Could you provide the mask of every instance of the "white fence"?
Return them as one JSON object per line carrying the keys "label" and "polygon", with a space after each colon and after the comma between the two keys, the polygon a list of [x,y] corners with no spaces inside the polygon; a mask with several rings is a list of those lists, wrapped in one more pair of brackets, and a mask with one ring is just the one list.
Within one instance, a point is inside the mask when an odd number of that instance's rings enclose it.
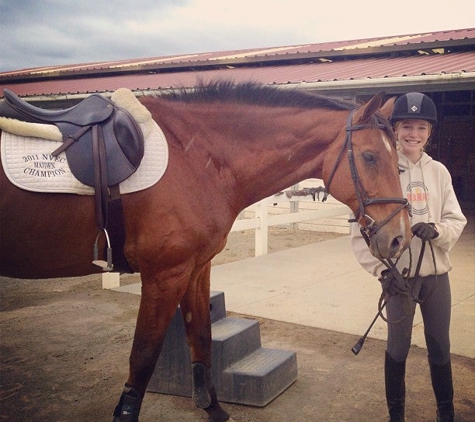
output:
{"label": "white fence", "polygon": [[321,202],[323,195],[319,188],[323,185],[318,179],[310,179],[299,186],[297,185],[285,191],[264,199],[245,210],[235,222],[230,231],[255,230],[255,256],[263,255],[268,252],[268,229],[272,226],[292,225],[292,227],[307,230],[345,233],[349,233],[349,226],[348,219],[351,212],[347,206],[329,196],[326,202]]}

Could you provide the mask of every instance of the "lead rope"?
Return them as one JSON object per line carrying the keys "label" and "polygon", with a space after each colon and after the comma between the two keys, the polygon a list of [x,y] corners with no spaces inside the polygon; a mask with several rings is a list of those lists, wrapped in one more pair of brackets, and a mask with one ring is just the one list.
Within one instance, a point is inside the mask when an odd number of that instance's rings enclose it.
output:
{"label": "lead rope", "polygon": [[[394,264],[391,259],[381,260],[393,273],[399,281],[404,280],[404,286],[407,287],[410,294],[411,299],[417,303],[421,304],[432,295],[437,284],[437,267],[432,242],[430,241],[423,241],[422,244],[415,273],[413,279],[418,279],[418,283],[411,285],[409,281],[410,268],[412,267],[412,254],[410,254],[410,260],[409,269],[405,268],[402,275],[396,267],[397,262]],[[429,292],[423,300],[419,296],[422,285],[422,281],[418,277],[423,258],[425,251],[425,246],[426,242],[428,243],[431,251],[432,259],[435,271],[435,279]],[[388,294],[383,291],[378,301],[378,311],[365,333],[351,349],[354,355],[358,355],[359,354],[370,331],[377,320],[380,316],[385,322],[393,324],[401,322],[408,314],[404,315],[400,320],[394,321],[389,321],[382,312],[388,302]],[[362,230],[363,237],[369,241],[366,234]],[[417,295],[413,294],[417,291]]]}
{"label": "lead rope", "polygon": [[[421,249],[421,255],[423,252],[423,248],[425,247],[425,243],[428,243],[430,248],[433,266],[434,266],[435,278],[434,282],[431,285],[430,289],[423,299],[420,297],[420,293],[422,286],[422,280],[420,279],[416,280],[416,275],[418,275],[418,270],[416,267],[416,273],[414,276],[415,281],[411,289],[411,294],[412,300],[419,304],[423,303],[432,296],[437,285],[438,276],[438,272],[432,243],[429,239],[429,241],[423,243]],[[419,260],[422,261],[421,257],[419,257]],[[418,263],[419,269],[420,269],[419,261]]]}
{"label": "lead rope", "polygon": [[[438,274],[436,262],[432,243],[429,239],[429,241],[422,241],[421,250],[416,268],[415,273],[413,277],[414,282],[412,286],[410,286],[411,297],[414,302],[421,304],[426,300],[432,295],[434,290],[437,283],[437,278]],[[428,242],[431,251],[432,261],[434,268],[435,278],[434,282],[431,286],[431,288],[425,298],[421,300],[420,293],[422,286],[422,280],[418,279],[419,274],[426,245],[426,242]],[[424,186],[426,186],[424,178],[424,174],[421,159],[419,159],[418,164],[421,174],[422,182]],[[427,202],[428,217],[428,221],[432,220],[430,209]],[[411,173],[408,160],[406,158],[406,162],[408,163],[410,183],[412,186]],[[410,264],[410,268],[412,268],[412,255],[411,250],[409,247]]]}
{"label": "lead rope", "polygon": [[[383,310],[387,304],[387,293],[383,291],[380,296],[378,303],[378,311],[365,333],[351,349],[354,355],[358,355],[360,352],[369,333],[379,317],[381,317],[384,321],[388,322],[387,318],[383,315]],[[408,280],[406,276],[409,272],[409,270],[405,268],[402,275],[396,267],[397,261],[394,264],[391,259],[388,258],[387,260],[380,260],[387,268],[391,270],[393,274],[403,285],[409,289]],[[361,227],[361,232],[364,238],[369,245],[369,238],[365,231]],[[402,319],[406,316],[402,316],[401,320],[393,322],[394,323],[402,321]]]}

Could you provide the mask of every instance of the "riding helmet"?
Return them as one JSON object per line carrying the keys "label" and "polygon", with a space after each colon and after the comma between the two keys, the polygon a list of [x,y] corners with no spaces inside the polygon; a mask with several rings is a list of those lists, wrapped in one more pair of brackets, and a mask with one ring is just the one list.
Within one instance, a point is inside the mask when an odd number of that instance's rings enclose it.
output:
{"label": "riding helmet", "polygon": [[416,92],[411,92],[403,95],[396,100],[390,120],[393,125],[399,120],[410,119],[419,119],[429,121],[433,126],[437,124],[437,112],[435,104],[430,97],[422,93]]}

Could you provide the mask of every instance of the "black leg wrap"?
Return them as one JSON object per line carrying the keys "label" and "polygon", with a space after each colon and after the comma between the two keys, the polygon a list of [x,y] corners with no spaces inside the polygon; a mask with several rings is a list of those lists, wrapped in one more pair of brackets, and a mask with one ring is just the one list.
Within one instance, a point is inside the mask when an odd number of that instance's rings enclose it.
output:
{"label": "black leg wrap", "polygon": [[134,388],[125,386],[125,387],[120,398],[119,404],[116,407],[113,415],[114,417],[112,422],[138,422],[138,419],[142,402],[140,395]]}
{"label": "black leg wrap", "polygon": [[192,363],[192,397],[195,404],[198,408],[204,409],[210,406],[211,402],[211,398],[207,387],[211,384],[211,378],[204,364],[200,363]]}

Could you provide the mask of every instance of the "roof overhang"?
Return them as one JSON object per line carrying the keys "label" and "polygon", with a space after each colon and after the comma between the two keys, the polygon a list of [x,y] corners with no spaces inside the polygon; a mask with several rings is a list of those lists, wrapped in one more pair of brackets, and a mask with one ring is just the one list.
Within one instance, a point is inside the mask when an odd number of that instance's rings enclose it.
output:
{"label": "roof overhang", "polygon": [[430,75],[407,77],[392,77],[377,79],[366,79],[305,83],[280,85],[283,88],[298,88],[318,91],[319,93],[332,94],[337,93],[341,95],[343,93],[354,94],[356,91],[359,95],[368,94],[372,94],[381,91],[388,93],[397,93],[413,91],[421,91],[425,92],[442,91],[469,90],[475,90],[475,72],[467,73]]}
{"label": "roof overhang", "polygon": [[[463,72],[455,74],[448,74],[430,75],[407,77],[390,77],[375,79],[362,79],[335,81],[307,82],[278,84],[271,85],[284,89],[295,89],[295,88],[315,91],[322,94],[343,96],[364,95],[371,95],[383,91],[389,94],[416,91],[428,92],[439,91],[475,90],[475,72]],[[35,102],[66,100],[79,100],[89,96],[90,93],[70,93],[66,94],[44,95],[27,96],[23,97],[24,100]],[[136,92],[141,95],[153,95],[164,91],[171,92],[173,88],[159,89],[161,90],[153,89],[137,90]],[[103,95],[112,95],[113,91],[104,91]]]}

